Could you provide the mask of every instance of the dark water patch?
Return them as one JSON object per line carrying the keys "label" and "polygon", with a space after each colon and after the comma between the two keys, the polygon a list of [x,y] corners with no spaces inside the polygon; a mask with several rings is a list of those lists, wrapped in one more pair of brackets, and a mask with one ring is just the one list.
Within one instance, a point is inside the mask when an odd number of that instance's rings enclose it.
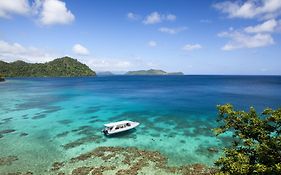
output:
{"label": "dark water patch", "polygon": [[151,134],[150,135],[150,136],[155,137],[160,137],[160,134],[158,133],[153,133]]}
{"label": "dark water patch", "polygon": [[205,145],[199,145],[195,152],[198,154],[205,156],[209,158],[211,158],[217,154],[219,153],[219,148],[216,147],[218,146],[207,145],[209,146]]}
{"label": "dark water patch", "polygon": [[57,121],[58,123],[63,125],[67,125],[73,122],[72,120],[64,119],[66,120],[61,120]]}
{"label": "dark water patch", "polygon": [[98,136],[93,136],[89,137],[84,137],[76,140],[72,142],[68,143],[64,145],[61,146],[65,149],[69,149],[83,145],[88,143],[97,142],[101,142],[98,140],[102,137]]}
{"label": "dark water patch", "polygon": [[28,115],[26,114],[21,116],[23,120],[24,119],[28,119]]}
{"label": "dark water patch", "polygon": [[55,136],[59,138],[62,137],[66,137],[70,132],[69,131],[65,131],[65,132],[60,133]]}
{"label": "dark water patch", "polygon": [[46,118],[48,115],[49,114],[56,112],[62,109],[61,107],[57,106],[47,106],[43,108],[44,110],[42,112],[34,114],[36,115],[31,118],[33,119],[39,119]]}
{"label": "dark water patch", "polygon": [[102,122],[102,120],[98,119],[94,119],[92,120],[91,120],[87,123],[95,123]]}
{"label": "dark water patch", "polygon": [[73,132],[78,135],[91,136],[96,136],[98,132],[102,129],[98,129],[91,127],[93,126],[84,125],[86,126],[80,126],[79,128],[71,130]]}
{"label": "dark water patch", "polygon": [[183,133],[185,136],[192,137],[204,136],[211,137],[215,137],[215,135],[212,129],[213,129],[212,127],[208,127],[204,125],[194,125],[190,128],[187,128],[183,129]]}
{"label": "dark water patch", "polygon": [[53,104],[64,101],[68,100],[71,97],[69,96],[55,96],[51,94],[49,95],[40,95],[42,96],[35,95],[31,98],[25,99],[26,102],[18,104],[17,104],[15,109],[13,110],[15,111],[22,110],[35,109],[35,108],[39,109],[43,109],[47,110],[53,107],[49,107],[54,105]]}
{"label": "dark water patch", "polygon": [[20,137],[24,137],[28,135],[28,133],[20,133],[19,137],[20,135]]}
{"label": "dark water patch", "polygon": [[0,139],[4,137],[1,133],[0,135]]}
{"label": "dark water patch", "polygon": [[84,111],[85,114],[88,114],[95,113],[101,110],[102,106],[91,106],[93,107],[89,107],[85,110]]}
{"label": "dark water patch", "polygon": [[45,109],[43,112],[47,114],[56,112],[62,110],[62,107],[58,106],[47,106],[43,109]]}
{"label": "dark water patch", "polygon": [[31,118],[35,120],[45,118],[48,116],[46,114],[42,113],[37,113],[39,114],[34,114],[36,115]]}
{"label": "dark water patch", "polygon": [[10,117],[2,119],[3,122],[5,123],[10,122],[13,118],[14,117]]}
{"label": "dark water patch", "polygon": [[184,140],[180,140],[180,143],[185,144],[187,142]]}
{"label": "dark water patch", "polygon": [[129,120],[135,120],[142,121],[140,120],[145,120],[149,117],[154,115],[146,111],[127,111],[129,112],[125,112],[115,116],[109,117],[110,118],[108,120],[112,121]]}
{"label": "dark water patch", "polygon": [[2,134],[6,134],[15,132],[17,130],[11,129],[8,129],[4,130],[0,130],[0,136]]}
{"label": "dark water patch", "polygon": [[91,116],[90,119],[98,119],[100,117],[96,115],[93,116]]}
{"label": "dark water patch", "polygon": [[6,157],[0,157],[0,166],[5,166],[3,165],[7,166],[11,165],[13,162],[18,160],[18,157],[16,156],[8,156]]}

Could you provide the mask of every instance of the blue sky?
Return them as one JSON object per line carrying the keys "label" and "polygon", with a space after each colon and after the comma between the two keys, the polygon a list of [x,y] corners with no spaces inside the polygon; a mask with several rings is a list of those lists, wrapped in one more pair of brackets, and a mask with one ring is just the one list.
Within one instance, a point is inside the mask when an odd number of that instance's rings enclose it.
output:
{"label": "blue sky", "polygon": [[71,0],[64,1],[60,0],[10,0],[0,2],[0,59],[8,62],[21,59],[31,62],[46,62],[66,55],[74,57],[90,66],[93,70],[102,71],[124,72],[130,70],[147,69],[152,68],[170,71],[181,71],[187,74],[268,74],[281,75],[280,45],[281,39],[281,0],[250,0],[246,1],[208,0],[201,1],[173,0],[139,0],[124,0],[120,1],[112,0],[85,0],[81,1]]}

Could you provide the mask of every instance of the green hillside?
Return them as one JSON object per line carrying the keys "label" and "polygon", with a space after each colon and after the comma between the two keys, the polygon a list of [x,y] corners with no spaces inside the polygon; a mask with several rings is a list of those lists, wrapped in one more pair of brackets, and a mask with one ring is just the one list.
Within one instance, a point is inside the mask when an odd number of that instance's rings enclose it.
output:
{"label": "green hillside", "polygon": [[2,61],[0,61],[0,73],[4,77],[67,77],[88,76],[95,76],[96,74],[95,72],[90,69],[87,65],[81,63],[75,59],[68,57],[62,57],[49,62],[43,63],[27,63],[23,61],[17,61],[9,63]]}
{"label": "green hillside", "polygon": [[144,70],[134,71],[130,71],[125,74],[128,75],[183,75],[183,73],[181,72],[175,72],[169,73],[162,70],[150,69],[148,70]]}

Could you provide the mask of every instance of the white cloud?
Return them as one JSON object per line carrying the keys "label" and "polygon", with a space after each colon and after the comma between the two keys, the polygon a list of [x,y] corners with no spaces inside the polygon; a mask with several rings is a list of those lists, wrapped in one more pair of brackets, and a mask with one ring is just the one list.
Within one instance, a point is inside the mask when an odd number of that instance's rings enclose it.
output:
{"label": "white cloud", "polygon": [[86,60],[82,61],[86,64],[91,68],[96,71],[106,71],[121,72],[125,72],[130,70],[143,69],[147,69],[152,67],[156,67],[158,66],[150,62],[146,62],[144,61],[140,58],[139,57],[133,58],[131,58],[135,56],[133,56],[128,59],[126,58],[90,58]]}
{"label": "white cloud", "polygon": [[151,47],[156,47],[157,46],[157,42],[152,40],[148,42],[148,46]]}
{"label": "white cloud", "polygon": [[171,21],[175,21],[177,17],[175,17],[177,16],[173,14],[169,14],[167,15],[166,16],[166,20]]}
{"label": "white cloud", "polygon": [[29,14],[30,8],[28,0],[1,0],[0,3],[0,17],[6,18],[10,18],[12,14],[25,15]]}
{"label": "white cloud", "polygon": [[190,51],[198,49],[201,49],[203,47],[199,44],[186,44],[182,49],[186,51]]}
{"label": "white cloud", "polygon": [[244,30],[248,33],[257,33],[270,32],[274,32],[276,27],[277,27],[278,23],[275,19],[270,19],[272,20],[265,21],[264,23],[254,26],[250,26],[245,28]]}
{"label": "white cloud", "polygon": [[53,54],[49,54],[44,51],[34,47],[25,47],[18,43],[9,43],[5,41],[1,40],[0,41],[0,57],[2,60],[9,61],[14,61],[20,59],[31,62],[44,62],[49,61],[53,59],[55,55]]}
{"label": "white cloud", "polygon": [[75,44],[72,49],[72,50],[75,54],[82,55],[89,55],[89,53],[88,49],[80,44]]}
{"label": "white cloud", "polygon": [[187,30],[187,27],[172,28],[164,27],[162,27],[158,29],[160,32],[171,34],[176,34],[183,31]]}
{"label": "white cloud", "polygon": [[42,10],[40,14],[40,20],[41,24],[45,25],[64,24],[68,24],[74,21],[75,17],[70,10],[67,9],[66,6],[65,2],[63,2],[59,0],[44,0],[42,6]]}
{"label": "white cloud", "polygon": [[127,18],[130,20],[134,20],[132,21],[136,20],[139,20],[140,18],[140,16],[139,15],[132,12],[130,12],[127,14]]}
{"label": "white cloud", "polygon": [[214,7],[222,12],[229,15],[228,16],[228,17],[233,18],[251,18],[260,17],[263,19],[267,19],[279,16],[281,13],[281,1],[279,0],[249,0],[245,1],[227,1],[221,2],[214,4]]}
{"label": "white cloud", "polygon": [[162,20],[161,16],[158,12],[154,12],[150,14],[149,14],[143,22],[145,24],[153,24],[160,23]]}
{"label": "white cloud", "polygon": [[0,17],[6,18],[10,18],[12,14],[25,15],[31,15],[34,17],[39,18],[39,22],[44,25],[64,24],[68,24],[74,21],[75,17],[70,10],[67,9],[66,4],[66,3],[60,0],[36,0],[32,1],[32,5],[30,6],[28,0],[0,0]]}
{"label": "white cloud", "polygon": [[235,31],[231,30],[233,31],[223,32],[218,34],[219,37],[223,37],[230,38],[230,41],[222,47],[222,50],[228,51],[243,48],[252,48],[263,47],[274,44],[274,40],[271,36],[270,34],[264,34],[260,33],[254,34],[248,34],[243,32],[237,31]]}
{"label": "white cloud", "polygon": [[151,14],[147,15],[145,19],[143,21],[144,24],[155,24],[160,23],[164,21],[175,21],[176,19],[176,15],[172,14],[161,14],[157,12],[152,12]]}

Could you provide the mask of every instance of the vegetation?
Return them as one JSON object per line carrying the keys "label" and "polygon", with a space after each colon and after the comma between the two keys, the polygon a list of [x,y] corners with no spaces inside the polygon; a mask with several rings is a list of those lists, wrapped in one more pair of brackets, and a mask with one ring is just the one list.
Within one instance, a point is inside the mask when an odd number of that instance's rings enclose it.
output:
{"label": "vegetation", "polygon": [[45,63],[34,63],[36,64],[27,63],[23,61],[16,61],[11,63],[7,63],[2,61],[0,61],[0,74],[3,74],[4,77],[65,77],[86,76],[94,76],[95,72],[90,69],[87,65],[83,64],[76,60],[72,58],[68,57],[62,57],[64,58],[59,58],[49,62]]}
{"label": "vegetation", "polygon": [[181,72],[176,72],[168,73],[162,70],[150,69],[151,70],[147,70],[131,71],[127,72],[126,75],[183,75],[183,73]]}
{"label": "vegetation", "polygon": [[218,106],[219,114],[218,122],[220,122],[221,126],[215,129],[216,134],[219,135],[227,132],[232,133],[233,141],[233,145],[225,149],[224,156],[217,160],[215,164],[221,169],[218,175],[250,175],[254,174],[269,175],[274,175],[281,174],[281,135],[280,137],[281,129],[281,108],[277,110],[265,109],[259,117],[253,106],[249,112],[241,111],[235,111],[232,105],[226,104],[227,105]]}
{"label": "vegetation", "polygon": [[5,81],[4,77],[0,74],[0,82],[3,81]]}

